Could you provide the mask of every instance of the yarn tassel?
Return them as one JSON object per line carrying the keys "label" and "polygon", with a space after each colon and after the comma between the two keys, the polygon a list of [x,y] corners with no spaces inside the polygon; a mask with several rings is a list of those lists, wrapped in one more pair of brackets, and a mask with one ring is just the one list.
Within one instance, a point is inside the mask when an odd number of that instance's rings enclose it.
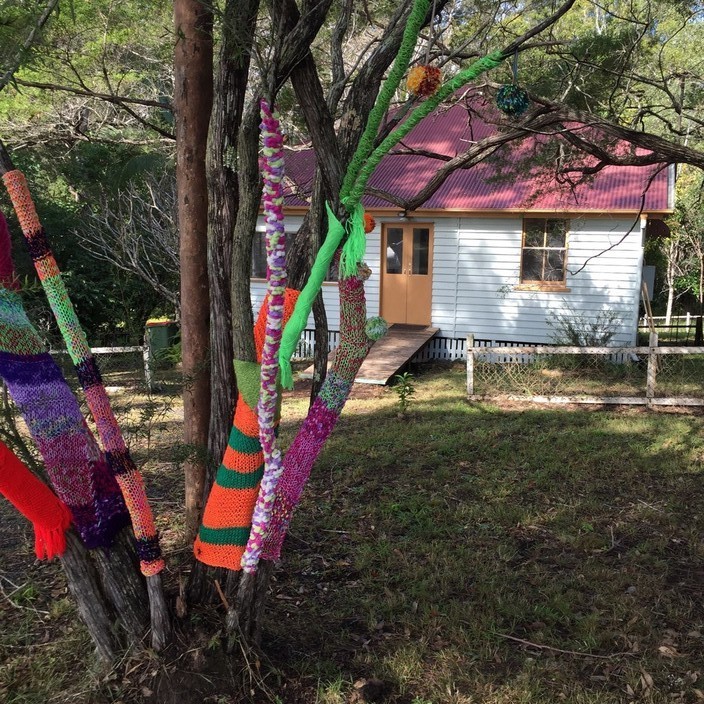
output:
{"label": "yarn tassel", "polygon": [[364,261],[366,250],[366,237],[364,223],[364,207],[358,203],[348,222],[348,237],[343,246],[340,261],[340,272],[342,276],[347,277],[355,276],[357,273],[358,265]]}
{"label": "yarn tassel", "polygon": [[4,495],[22,515],[33,524],[35,539],[35,554],[38,559],[52,559],[56,556],[63,554],[66,548],[65,533],[71,523],[71,514],[65,504],[37,477],[28,469],[4,443],[0,442],[0,494]]}
{"label": "yarn tassel", "polygon": [[35,553],[37,558],[41,560],[45,558],[51,560],[55,557],[63,554],[66,549],[66,542],[65,533],[71,523],[71,516],[67,507],[59,501],[58,505],[59,521],[58,526],[52,527],[48,527],[35,523],[33,525],[35,536]]}

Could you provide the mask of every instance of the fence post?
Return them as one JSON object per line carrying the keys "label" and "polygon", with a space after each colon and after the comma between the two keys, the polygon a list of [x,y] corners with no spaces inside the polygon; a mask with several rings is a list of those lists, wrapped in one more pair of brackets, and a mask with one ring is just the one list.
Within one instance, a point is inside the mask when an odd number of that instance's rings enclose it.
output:
{"label": "fence post", "polygon": [[153,378],[152,357],[150,348],[146,341],[142,348],[145,379],[146,385],[149,392],[153,392]]}
{"label": "fence post", "polygon": [[466,354],[467,376],[467,396],[470,397],[474,395],[474,355],[473,351],[474,347],[474,334],[468,334],[466,340]]}
{"label": "fence post", "polygon": [[658,336],[657,332],[651,332],[649,340],[649,348],[647,372],[646,405],[650,407],[655,394],[657,370],[658,356],[656,352],[658,345]]}
{"label": "fence post", "polygon": [[689,311],[686,314],[686,320],[687,334],[689,334],[689,330],[691,323],[691,315]]}

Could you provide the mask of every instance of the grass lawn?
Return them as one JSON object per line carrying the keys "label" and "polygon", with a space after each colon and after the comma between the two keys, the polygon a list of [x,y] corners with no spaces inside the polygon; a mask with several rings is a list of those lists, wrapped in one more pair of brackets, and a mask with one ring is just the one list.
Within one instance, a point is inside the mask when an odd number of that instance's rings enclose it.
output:
{"label": "grass lawn", "polygon": [[[201,682],[197,701],[224,704],[248,701],[290,704],[344,704],[363,701],[363,682],[378,679],[378,700],[395,704],[590,704],[704,701],[704,416],[699,412],[549,408],[468,403],[464,397],[464,368],[432,367],[418,373],[409,413],[400,419],[393,389],[357,387],[331,440],[320,459],[291,530],[269,604],[261,672],[267,690],[243,685],[237,671],[227,680],[208,668],[226,658],[213,634],[221,609],[194,612],[182,626],[181,649],[128,674],[130,660],[110,675],[89,673],[90,646],[55,567],[32,565],[27,535],[5,504],[0,507],[3,529],[0,539],[0,700],[9,704],[44,702],[162,702],[155,681],[188,670]],[[149,437],[153,447],[144,471],[170,552],[170,580],[175,583],[188,551],[179,542],[181,487],[171,460],[179,416],[176,408]],[[301,389],[285,398],[282,440],[288,442],[306,408],[307,394]]]}

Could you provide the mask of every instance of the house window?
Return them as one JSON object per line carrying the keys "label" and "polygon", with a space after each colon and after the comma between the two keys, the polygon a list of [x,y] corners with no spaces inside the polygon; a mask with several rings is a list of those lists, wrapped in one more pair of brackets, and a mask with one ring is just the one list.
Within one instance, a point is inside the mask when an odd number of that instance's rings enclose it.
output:
{"label": "house window", "polygon": [[526,218],[523,222],[523,234],[520,284],[538,284],[553,287],[564,285],[566,269],[567,236],[569,221],[564,219]]}
{"label": "house window", "polygon": [[[258,279],[265,279],[267,272],[266,249],[265,237],[263,233],[257,232],[253,240],[252,253],[252,257],[251,278]],[[332,264],[325,278],[325,282],[337,282],[337,270]],[[286,252],[297,234],[286,232]]]}

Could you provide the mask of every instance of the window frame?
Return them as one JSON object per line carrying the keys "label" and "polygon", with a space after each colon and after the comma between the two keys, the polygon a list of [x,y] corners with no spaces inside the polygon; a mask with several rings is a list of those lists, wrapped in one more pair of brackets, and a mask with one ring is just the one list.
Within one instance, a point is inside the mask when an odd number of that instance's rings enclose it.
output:
{"label": "window frame", "polygon": [[[569,291],[566,285],[567,279],[567,268],[571,219],[562,217],[547,217],[531,216],[522,218],[522,231],[520,257],[519,282],[515,288],[519,290],[544,291]],[[563,253],[562,276],[560,280],[524,279],[524,254],[526,250],[531,250],[543,252],[555,251]],[[526,246],[527,222],[536,221],[543,221],[543,247]],[[548,224],[552,221],[564,222],[564,247],[551,247],[547,245],[548,231]],[[543,258],[543,276],[545,263]]]}

